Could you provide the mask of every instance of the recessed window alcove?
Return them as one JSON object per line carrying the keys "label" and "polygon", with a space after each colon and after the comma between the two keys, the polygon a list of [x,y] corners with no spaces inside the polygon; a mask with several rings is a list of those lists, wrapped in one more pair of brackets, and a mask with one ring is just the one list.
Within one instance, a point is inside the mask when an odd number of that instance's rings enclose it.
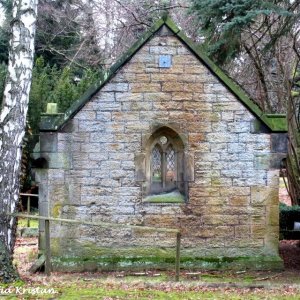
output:
{"label": "recessed window alcove", "polygon": [[138,181],[142,182],[143,192],[143,201],[157,203],[179,203],[187,200],[188,190],[188,179],[189,167],[188,158],[183,140],[176,131],[166,126],[163,126],[154,131],[152,134],[144,139],[144,152],[136,156],[136,169]]}

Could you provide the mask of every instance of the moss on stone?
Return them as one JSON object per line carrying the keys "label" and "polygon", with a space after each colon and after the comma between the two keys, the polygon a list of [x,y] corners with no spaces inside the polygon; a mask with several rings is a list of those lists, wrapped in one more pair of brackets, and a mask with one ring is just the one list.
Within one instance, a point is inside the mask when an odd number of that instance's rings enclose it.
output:
{"label": "moss on stone", "polygon": [[292,91],[291,93],[292,97],[298,97],[300,94],[300,92],[298,91]]}
{"label": "moss on stone", "polygon": [[[82,271],[91,270],[91,266],[95,270],[121,270],[125,269],[134,270],[142,270],[146,268],[174,269],[175,260],[175,256],[142,256],[119,256],[107,255],[100,257],[53,257],[52,260],[54,270],[75,271]],[[283,261],[277,256],[254,256],[250,257],[181,257],[180,269],[196,269],[219,270],[226,270],[230,269],[235,270],[245,269],[254,270],[279,270],[283,269]]]}
{"label": "moss on stone", "polygon": [[[166,248],[144,247],[122,247],[124,248],[100,247],[92,242],[84,242],[78,243],[78,241],[70,240],[67,247],[68,251],[62,250],[61,245],[67,239],[57,239],[51,238],[52,263],[53,261],[54,270],[61,270],[69,272],[76,271],[116,270],[123,269],[132,269],[139,270],[147,268],[174,269],[175,259],[175,239],[174,242],[174,247]],[[276,255],[260,256],[251,255],[247,256],[234,256],[230,257],[222,256],[206,256],[193,255],[193,253],[185,253],[186,251],[182,250],[180,262],[181,269],[211,269],[216,270],[235,269],[270,270],[283,268],[283,263],[280,257]]]}
{"label": "moss on stone", "polygon": [[282,114],[266,114],[268,121],[272,127],[273,131],[282,132],[287,132],[288,127],[286,115]]}
{"label": "moss on stone", "polygon": [[62,204],[60,203],[55,203],[55,204],[52,209],[52,217],[57,218],[60,216],[61,208],[62,208]]}
{"label": "moss on stone", "polygon": [[172,193],[168,193],[156,195],[151,195],[147,197],[143,200],[143,202],[158,203],[184,203],[184,196],[178,192],[170,192]]}

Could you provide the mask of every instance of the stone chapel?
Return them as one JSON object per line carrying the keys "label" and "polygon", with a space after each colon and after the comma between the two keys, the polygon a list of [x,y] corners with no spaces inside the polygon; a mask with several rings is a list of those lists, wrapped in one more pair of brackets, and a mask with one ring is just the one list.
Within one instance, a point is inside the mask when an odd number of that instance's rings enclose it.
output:
{"label": "stone chapel", "polygon": [[[54,270],[73,271],[86,271],[128,268],[164,268],[173,267],[174,260],[175,238],[173,233],[146,231],[126,226],[131,225],[179,229],[182,235],[181,250],[181,268],[247,268],[264,269],[281,268],[283,264],[278,253],[279,226],[278,211],[278,185],[280,161],[285,157],[287,124],[285,115],[266,115],[234,81],[212,62],[201,48],[188,39],[168,16],[159,20],[104,74],[100,82],[89,90],[63,114],[44,114],[41,119],[39,148],[33,155],[36,161],[36,177],[39,187],[39,202],[40,216],[116,224],[121,227],[100,227],[83,224],[72,224],[60,222],[51,222],[51,256]],[[41,222],[39,243],[40,249],[44,248],[44,228]]]}

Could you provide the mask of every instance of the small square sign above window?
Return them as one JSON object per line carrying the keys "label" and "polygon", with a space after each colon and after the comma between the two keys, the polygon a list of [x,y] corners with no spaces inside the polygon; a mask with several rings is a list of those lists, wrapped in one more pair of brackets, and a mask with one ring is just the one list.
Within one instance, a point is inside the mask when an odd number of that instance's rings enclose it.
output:
{"label": "small square sign above window", "polygon": [[170,68],[172,64],[172,62],[171,55],[160,55],[159,58],[159,67],[162,68]]}

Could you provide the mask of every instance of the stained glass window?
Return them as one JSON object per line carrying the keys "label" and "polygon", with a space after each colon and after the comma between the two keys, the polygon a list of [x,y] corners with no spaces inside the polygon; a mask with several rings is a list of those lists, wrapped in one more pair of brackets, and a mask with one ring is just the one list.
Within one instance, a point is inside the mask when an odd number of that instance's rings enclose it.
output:
{"label": "stained glass window", "polygon": [[152,153],[151,161],[152,167],[152,180],[155,181],[161,182],[162,180],[162,155],[160,149],[158,145],[157,145],[153,148]]}

